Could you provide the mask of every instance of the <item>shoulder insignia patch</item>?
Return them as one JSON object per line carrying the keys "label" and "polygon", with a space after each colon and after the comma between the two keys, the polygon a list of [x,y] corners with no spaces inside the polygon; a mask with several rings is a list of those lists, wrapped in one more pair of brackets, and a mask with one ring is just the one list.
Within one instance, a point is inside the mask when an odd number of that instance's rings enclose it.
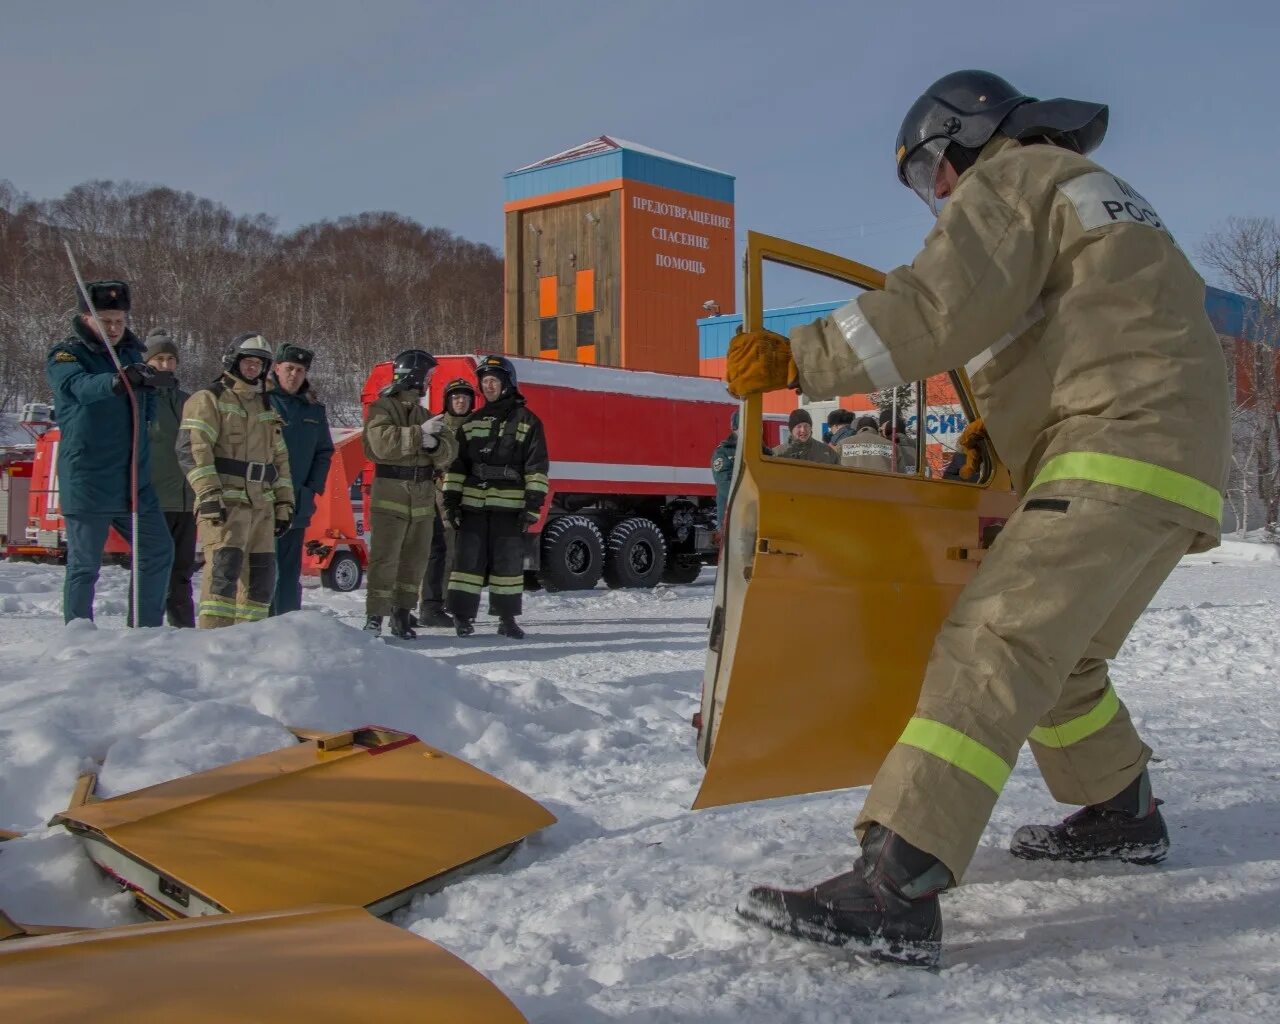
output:
{"label": "shoulder insignia patch", "polygon": [[77,362],[76,356],[64,350],[60,350],[54,354],[54,362]]}
{"label": "shoulder insignia patch", "polygon": [[715,459],[712,465],[713,471],[717,472],[721,471],[725,468],[726,462],[725,457],[721,456]]}

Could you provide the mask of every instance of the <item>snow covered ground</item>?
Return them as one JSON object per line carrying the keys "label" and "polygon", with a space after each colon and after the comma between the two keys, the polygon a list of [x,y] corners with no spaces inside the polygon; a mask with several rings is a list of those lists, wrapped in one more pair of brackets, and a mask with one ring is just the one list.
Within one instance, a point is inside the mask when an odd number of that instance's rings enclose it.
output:
{"label": "snow covered ground", "polygon": [[0,825],[29,833],[0,846],[0,905],[19,921],[105,925],[138,920],[127,899],[100,878],[70,837],[41,823],[65,804],[79,770],[99,769],[103,793],[117,793],[289,743],[285,724],[335,729],[371,721],[412,731],[518,787],[545,804],[560,820],[491,873],[471,878],[398,912],[396,922],[444,945],[490,977],[534,1022],[1000,1022],[1280,1022],[1280,701],[1276,679],[1280,574],[1274,547],[1230,544],[1180,565],[1136,628],[1116,667],[1117,684],[1160,760],[1151,769],[1172,828],[1173,852],[1160,867],[1056,867],[1013,860],[1004,849],[1017,824],[1060,817],[1025,754],[1001,799],[965,885],[945,896],[946,954],[939,974],[855,964],[838,951],[809,947],[748,926],[733,915],[734,901],[755,881],[806,883],[847,868],[855,849],[849,829],[862,795],[854,791],[693,813],[687,810],[701,778],[689,723],[699,689],[712,580],[708,572],[692,587],[527,597],[526,641],[496,638],[490,619],[467,641],[435,631],[410,648],[373,641],[357,631],[363,597],[308,590],[304,613],[211,633],[122,630],[126,575],[106,569],[99,600],[100,626],[60,624],[60,570],[0,562]]}

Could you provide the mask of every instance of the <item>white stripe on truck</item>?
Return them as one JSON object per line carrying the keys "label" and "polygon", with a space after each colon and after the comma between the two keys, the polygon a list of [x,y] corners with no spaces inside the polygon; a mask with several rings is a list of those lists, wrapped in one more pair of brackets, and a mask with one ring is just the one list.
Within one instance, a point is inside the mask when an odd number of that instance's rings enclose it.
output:
{"label": "white stripe on truck", "polygon": [[573,462],[551,461],[548,475],[552,481],[567,480],[660,483],[678,485],[700,484],[713,486],[714,480],[710,469],[687,467],[626,464],[621,465],[593,462]]}

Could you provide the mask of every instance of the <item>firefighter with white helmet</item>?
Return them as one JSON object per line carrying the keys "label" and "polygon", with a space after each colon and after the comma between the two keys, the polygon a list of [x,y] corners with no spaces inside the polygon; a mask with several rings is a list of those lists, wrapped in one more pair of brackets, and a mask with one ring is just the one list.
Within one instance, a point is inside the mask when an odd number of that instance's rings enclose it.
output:
{"label": "firefighter with white helmet", "polygon": [[914,263],[889,273],[883,290],[869,292],[786,338],[764,331],[737,336],[728,353],[726,377],[738,396],[795,385],[812,398],[869,392],[965,366],[989,437],[1025,497],[937,635],[916,711],[877,775],[857,823],[863,853],[853,870],[806,890],[754,889],[739,912],[782,931],[900,961],[936,964],[942,937],[937,893],[962,877],[1023,742],[1029,743],[1053,797],[1083,807],[1060,825],[1023,827],[1014,834],[1012,853],[1035,859],[1157,861],[1166,854],[1169,838],[1145,769],[1151,753],[1109,681],[1107,663],[1181,555],[1217,545],[1229,450],[1228,396],[1222,351],[1204,310],[1204,285],[1150,200],[1086,157],[1106,132],[1106,106],[1063,99],[1036,101],[989,72],[965,71],[939,79],[909,110],[897,142],[898,175],[939,217]]}
{"label": "firefighter with white helmet", "polygon": [[294,512],[294,495],[281,419],[266,397],[264,382],[274,354],[261,334],[251,331],[235,338],[223,358],[224,372],[215,383],[194,393],[184,406],[177,442],[179,461],[195,493],[195,505],[204,563],[197,622],[202,629],[267,618],[276,581],[275,538],[288,529]]}
{"label": "firefighter with white helmet", "polygon": [[429,555],[436,512],[436,474],[449,466],[458,449],[453,433],[444,429],[444,416],[433,416],[423,404],[437,360],[429,353],[417,348],[399,352],[393,360],[393,380],[369,407],[363,431],[363,447],[367,458],[374,463],[374,479],[370,494],[369,524],[371,539],[367,583],[365,630],[380,635],[384,617],[390,616],[391,635],[407,639],[416,636],[410,620]]}

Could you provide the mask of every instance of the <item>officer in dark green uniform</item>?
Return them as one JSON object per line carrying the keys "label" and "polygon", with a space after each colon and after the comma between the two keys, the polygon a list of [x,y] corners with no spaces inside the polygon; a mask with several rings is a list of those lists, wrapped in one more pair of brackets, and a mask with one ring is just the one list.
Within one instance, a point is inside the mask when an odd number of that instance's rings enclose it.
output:
{"label": "officer in dark green uniform", "polygon": [[[174,548],[151,482],[147,425],[154,415],[154,390],[166,379],[145,364],[142,345],[127,325],[131,297],[127,283],[118,280],[89,282],[86,287],[107,338],[100,337],[83,296],[77,295],[80,312],[72,321],[72,335],[49,349],[45,373],[54,397],[55,413],[60,429],[57,464],[60,505],[65,525],[67,558],[63,603],[64,619],[93,618],[93,600],[104,548],[111,526],[129,539],[133,506],[130,465],[136,454],[138,541],[135,564],[139,574],[140,605],[136,611],[136,625],[162,625],[165,599]],[[126,387],[131,388],[137,403],[137,449],[134,445],[135,419]],[[124,370],[118,373],[105,344],[111,344]]]}
{"label": "officer in dark green uniform", "polygon": [[725,514],[727,507],[730,486],[737,454],[739,413],[736,409],[730,417],[730,433],[714,450],[711,461],[711,467],[716,489],[716,514],[717,526],[723,527]]}
{"label": "officer in dark green uniform", "polygon": [[323,494],[334,449],[325,407],[317,398],[308,379],[314,353],[303,347],[286,342],[279,344],[267,384],[269,401],[282,420],[295,496],[295,512],[288,530],[275,538],[277,575],[270,615],[278,615],[300,609],[302,588],[300,580],[305,533],[314,512],[315,496]]}

